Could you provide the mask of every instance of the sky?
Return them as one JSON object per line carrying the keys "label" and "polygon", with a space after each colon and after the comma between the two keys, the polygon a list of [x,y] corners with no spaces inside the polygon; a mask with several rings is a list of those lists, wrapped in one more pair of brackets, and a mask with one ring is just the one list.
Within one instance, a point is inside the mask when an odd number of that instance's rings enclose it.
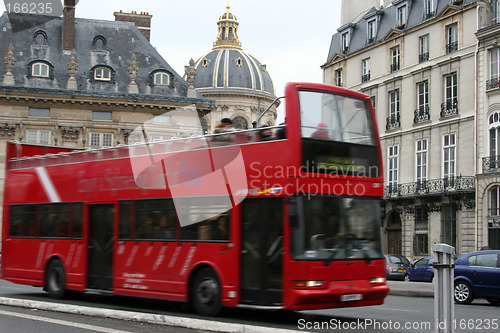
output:
{"label": "sky", "polygon": [[[266,65],[275,85],[275,95],[282,96],[287,82],[322,82],[322,71],[320,66],[326,62],[331,38],[340,26],[340,14],[341,0],[229,0],[230,10],[237,18],[239,23],[238,33],[244,51],[258,59],[261,63]],[[77,5],[76,17],[109,20],[114,20],[113,12],[121,10],[125,12],[147,12],[152,16],[151,43],[179,75],[183,76],[185,67],[191,58],[195,60],[212,49],[217,33],[217,22],[220,15],[226,12],[227,0],[80,0]],[[6,9],[3,0],[0,4],[1,13]],[[278,121],[284,111],[280,110]]]}

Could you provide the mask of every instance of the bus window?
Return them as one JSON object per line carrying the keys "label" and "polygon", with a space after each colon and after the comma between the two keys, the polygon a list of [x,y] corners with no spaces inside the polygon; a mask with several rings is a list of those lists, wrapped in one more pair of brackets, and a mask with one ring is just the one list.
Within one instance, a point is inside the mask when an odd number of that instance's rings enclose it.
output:
{"label": "bus window", "polygon": [[10,207],[10,237],[32,237],[36,236],[36,205],[14,205]]}
{"label": "bus window", "polygon": [[160,240],[175,239],[176,235],[176,218],[175,209],[172,199],[150,199],[146,200],[139,200],[135,201],[135,239]]}

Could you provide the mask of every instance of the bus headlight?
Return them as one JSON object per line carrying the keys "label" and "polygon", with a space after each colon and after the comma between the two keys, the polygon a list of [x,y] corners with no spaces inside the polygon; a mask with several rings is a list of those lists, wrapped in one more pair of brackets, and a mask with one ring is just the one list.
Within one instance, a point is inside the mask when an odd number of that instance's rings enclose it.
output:
{"label": "bus headlight", "polygon": [[382,285],[386,284],[386,278],[384,277],[375,277],[370,279],[370,283],[373,285]]}
{"label": "bus headlight", "polygon": [[296,288],[319,288],[323,287],[324,283],[324,281],[322,280],[294,280],[293,283],[293,287]]}

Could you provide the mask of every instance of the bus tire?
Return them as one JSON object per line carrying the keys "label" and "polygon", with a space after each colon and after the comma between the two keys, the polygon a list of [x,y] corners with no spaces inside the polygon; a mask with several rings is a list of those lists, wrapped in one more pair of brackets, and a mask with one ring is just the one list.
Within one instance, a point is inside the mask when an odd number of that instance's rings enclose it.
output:
{"label": "bus tire", "polygon": [[51,298],[57,299],[61,299],[65,297],[66,293],[66,279],[64,266],[60,260],[56,259],[50,262],[47,268],[46,272],[45,289],[48,293]]}
{"label": "bus tire", "polygon": [[194,278],[191,291],[192,304],[197,312],[202,315],[209,316],[215,316],[219,314],[222,308],[221,293],[221,286],[217,275],[212,268],[206,267],[197,272]]}

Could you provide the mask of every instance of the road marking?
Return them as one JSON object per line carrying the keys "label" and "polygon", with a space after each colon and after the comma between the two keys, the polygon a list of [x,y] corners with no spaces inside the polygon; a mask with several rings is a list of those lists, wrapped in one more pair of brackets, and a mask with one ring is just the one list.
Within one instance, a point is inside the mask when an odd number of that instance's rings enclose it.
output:
{"label": "road marking", "polygon": [[418,313],[422,311],[409,310],[403,309],[386,308],[384,307],[373,307],[372,309],[384,310],[397,311],[410,312],[414,312]]}
{"label": "road marking", "polygon": [[108,333],[133,333],[128,331],[123,331],[109,328],[105,328],[97,326],[90,325],[77,323],[66,321],[55,319],[41,317],[32,315],[13,312],[4,311],[0,310],[0,315],[2,315],[22,318],[45,322],[54,324],[67,326],[84,329],[91,330],[99,332]]}

